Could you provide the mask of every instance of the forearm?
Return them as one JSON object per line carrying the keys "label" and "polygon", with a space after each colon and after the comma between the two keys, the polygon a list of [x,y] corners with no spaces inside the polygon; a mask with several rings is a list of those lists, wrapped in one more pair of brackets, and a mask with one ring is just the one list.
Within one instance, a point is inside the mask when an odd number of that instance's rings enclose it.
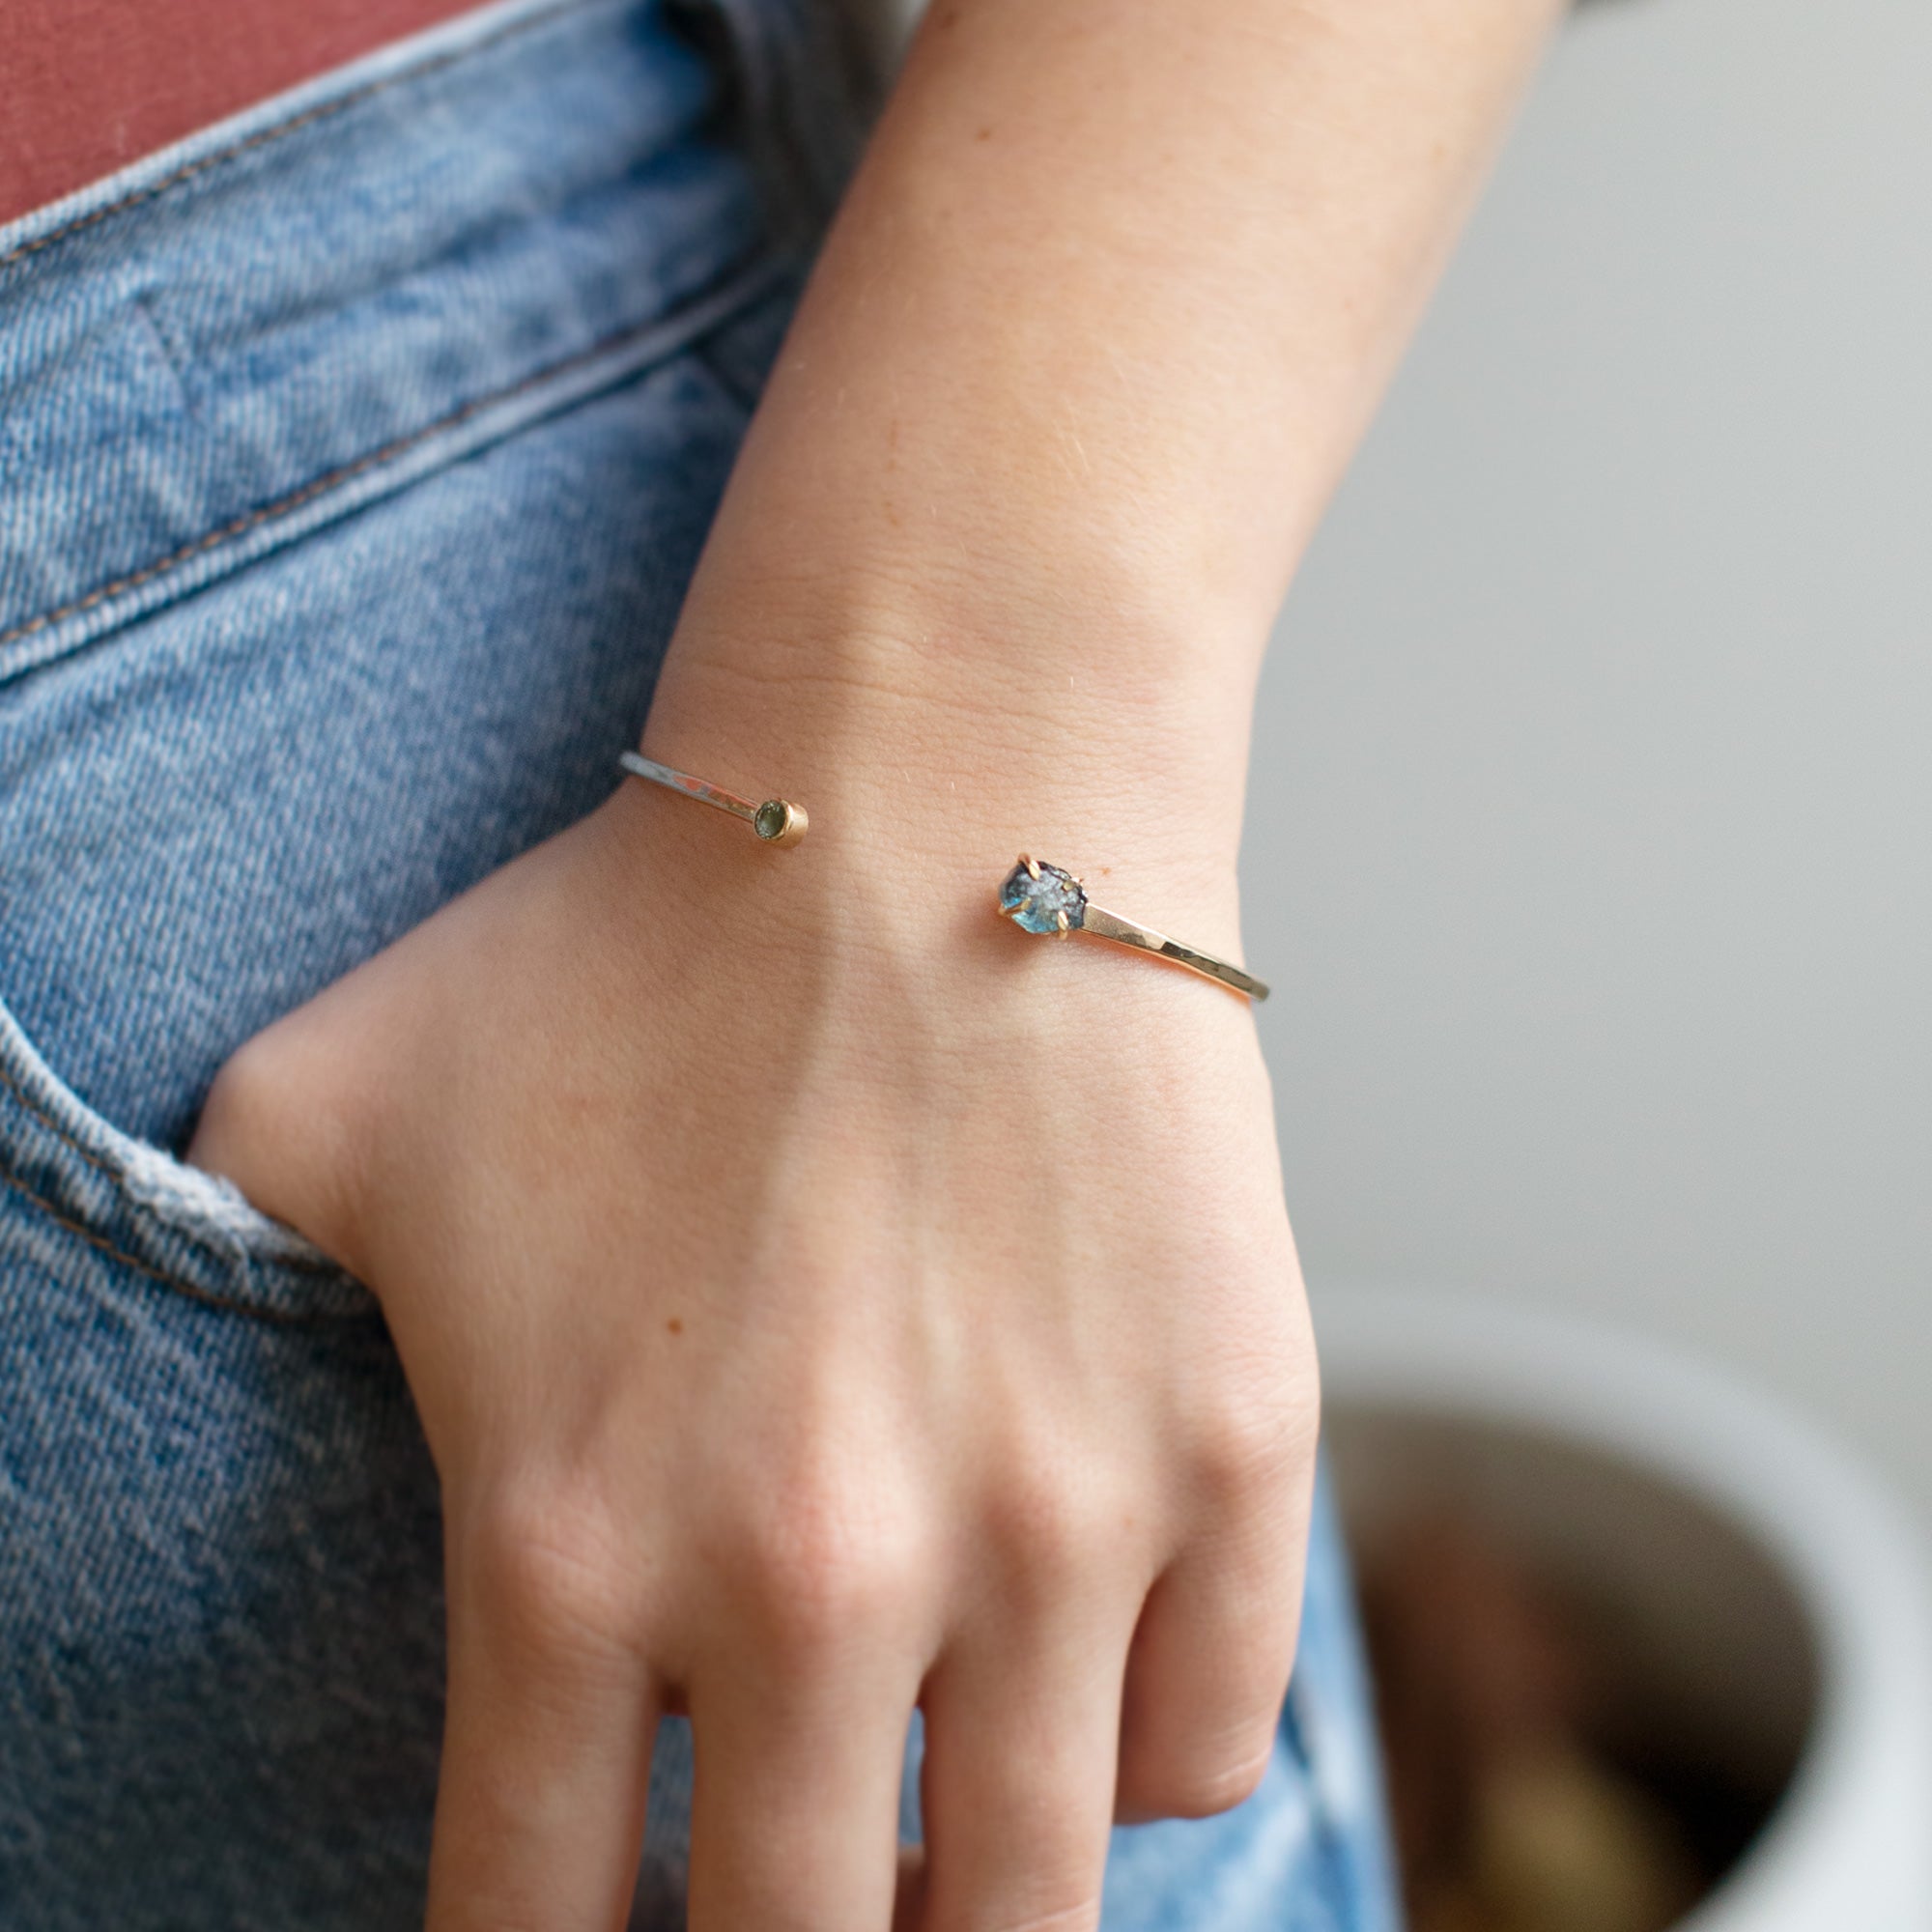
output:
{"label": "forearm", "polygon": [[1106,757],[1153,764],[1195,826],[1233,852],[1248,706],[1265,633],[1302,547],[1379,396],[1554,14],[1552,0],[943,0],[928,19],[815,273],[734,477],[667,676],[656,730],[666,751],[727,739],[795,759],[795,781],[874,810],[859,746],[890,709],[938,760],[935,782],[999,785],[1033,799],[1090,795]]}

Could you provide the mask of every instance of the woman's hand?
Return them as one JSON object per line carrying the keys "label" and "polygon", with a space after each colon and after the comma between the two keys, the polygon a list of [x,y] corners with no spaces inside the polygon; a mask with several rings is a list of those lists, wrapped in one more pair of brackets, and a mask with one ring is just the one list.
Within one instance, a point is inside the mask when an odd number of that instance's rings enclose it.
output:
{"label": "woman's hand", "polygon": [[[896,1790],[910,1712],[926,1712],[926,1872],[906,1919],[933,1932],[1093,1924],[1112,1817],[1218,1810],[1245,1795],[1264,1765],[1293,1656],[1317,1412],[1315,1367],[1277,1170],[1267,1084],[1244,1003],[1199,980],[1102,945],[1030,940],[994,915],[994,892],[1031,810],[1069,827],[1068,808],[1008,794],[944,815],[822,809],[797,851],[772,852],[720,814],[634,783],[581,826],[520,860],[242,1049],[216,1084],[191,1153],[339,1257],[381,1296],[444,1486],[451,1692],[433,1868],[431,1926],[601,1931],[621,1924],[635,1876],[653,1730],[661,1712],[690,1714],[697,1764],[690,1919],[696,1932],[884,1932],[894,1914]],[[1121,906],[1231,949],[1233,882],[1219,861],[1109,880]],[[915,749],[902,712],[852,738],[943,761],[943,732]]]}
{"label": "woman's hand", "polygon": [[1315,1374],[1253,1027],[1237,998],[1125,952],[1028,940],[993,915],[993,889],[1020,848],[1106,880],[1103,899],[1220,954],[1236,954],[1233,871],[1254,678],[1274,607],[1407,332],[1560,0],[1271,5],[1265,0],[952,0],[933,8],[823,255],[754,423],[668,660],[646,748],[674,765],[803,800],[814,825],[797,852],[774,853],[690,803],[634,784],[245,1048],[218,1082],[193,1153],[341,1258],[382,1296],[443,1480],[452,1690],[431,1888],[434,1928],[611,1932],[632,1889],[655,1715],[688,1710],[697,1755],[691,1920],[697,1932],[882,1932],[894,1913],[895,1789],[909,1711],[925,1709],[923,1932],[1072,1932],[1094,1923],[1109,1818],[1225,1806],[1263,1766],[1291,1662],[1316,1420]]}

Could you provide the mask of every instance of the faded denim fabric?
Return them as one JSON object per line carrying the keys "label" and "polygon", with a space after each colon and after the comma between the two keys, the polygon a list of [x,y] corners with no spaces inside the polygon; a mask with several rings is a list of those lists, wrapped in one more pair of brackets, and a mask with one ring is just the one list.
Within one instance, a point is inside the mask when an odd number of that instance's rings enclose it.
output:
{"label": "faded denim fabric", "polygon": [[[178,1157],[213,1071],[234,1047],[500,864],[596,805],[639,732],[687,580],[798,284],[810,234],[854,149],[865,87],[810,0],[515,0],[360,62],[0,232],[0,1924],[10,1932],[395,1932],[419,1924],[441,1718],[442,1610],[437,1483],[379,1307],[359,1283]],[[1108,1932],[1381,1932],[1390,1922],[1373,1763],[1339,1548],[1325,1516],[1317,1537],[1302,1667],[1263,1793],[1229,1818],[1120,1834]],[[656,1770],[636,1925],[681,1923],[690,1738],[667,1725]]]}

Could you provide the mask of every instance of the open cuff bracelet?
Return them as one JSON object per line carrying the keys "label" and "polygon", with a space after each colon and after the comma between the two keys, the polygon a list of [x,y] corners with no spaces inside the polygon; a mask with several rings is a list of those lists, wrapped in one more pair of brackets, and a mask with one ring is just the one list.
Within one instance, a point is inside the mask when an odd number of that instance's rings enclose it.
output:
{"label": "open cuff bracelet", "polygon": [[[1029,933],[1050,936],[1083,933],[1142,951],[1189,970],[1258,1002],[1267,998],[1268,986],[1237,966],[1204,952],[1092,903],[1080,880],[1061,867],[1022,855],[1000,888],[998,910]],[[627,750],[619,757],[624,771],[748,821],[762,841],[783,848],[798,843],[808,831],[809,817],[803,807],[777,797],[758,803]]]}
{"label": "open cuff bracelet", "polygon": [[1051,936],[1084,933],[1147,952],[1214,980],[1258,1002],[1267,997],[1268,986],[1235,965],[1200,952],[1092,903],[1080,880],[1062,868],[1023,855],[1001,886],[997,909],[1029,933]]}

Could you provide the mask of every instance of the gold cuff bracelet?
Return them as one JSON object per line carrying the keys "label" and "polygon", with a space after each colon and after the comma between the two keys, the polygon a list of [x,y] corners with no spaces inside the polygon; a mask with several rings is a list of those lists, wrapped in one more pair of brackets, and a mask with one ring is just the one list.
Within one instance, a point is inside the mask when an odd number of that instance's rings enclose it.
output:
{"label": "gold cuff bracelet", "polygon": [[1081,881],[1065,870],[1023,854],[999,890],[998,910],[1026,931],[1049,937],[1081,932],[1144,951],[1220,983],[1258,1002],[1267,998],[1268,986],[1236,966],[1180,944],[1161,933],[1098,907],[1090,900]]}

